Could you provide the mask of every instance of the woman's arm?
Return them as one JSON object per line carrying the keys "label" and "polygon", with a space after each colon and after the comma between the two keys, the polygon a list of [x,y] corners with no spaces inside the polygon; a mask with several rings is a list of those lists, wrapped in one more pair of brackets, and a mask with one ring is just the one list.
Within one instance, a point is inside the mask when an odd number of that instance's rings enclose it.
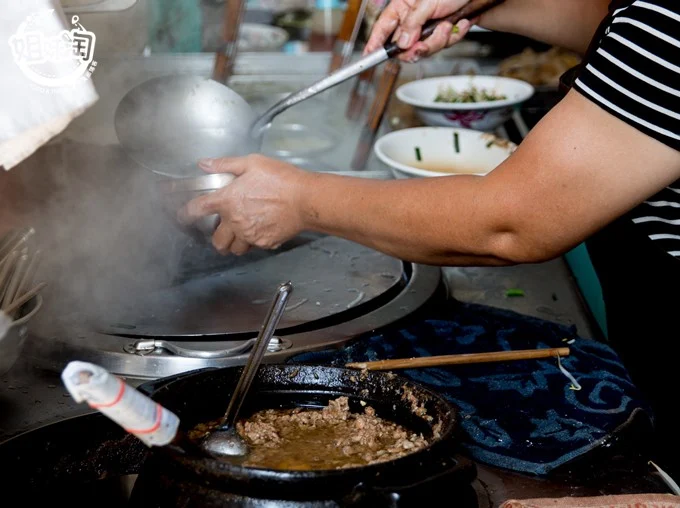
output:
{"label": "woman's arm", "polygon": [[534,128],[514,154],[486,177],[458,176],[392,181],[377,181],[304,172],[289,165],[260,156],[218,160],[204,166],[208,171],[232,172],[239,177],[226,188],[190,202],[183,216],[187,222],[204,215],[219,213],[223,220],[213,240],[219,251],[241,253],[250,245],[265,248],[276,247],[305,229],[340,236],[408,261],[441,265],[497,265],[545,261],[561,254],[680,177],[680,153],[623,122],[573,91]]}
{"label": "woman's arm", "polygon": [[482,15],[479,21],[480,26],[493,30],[517,34],[584,54],[598,26],[608,12],[609,0],[506,0],[504,3]]}

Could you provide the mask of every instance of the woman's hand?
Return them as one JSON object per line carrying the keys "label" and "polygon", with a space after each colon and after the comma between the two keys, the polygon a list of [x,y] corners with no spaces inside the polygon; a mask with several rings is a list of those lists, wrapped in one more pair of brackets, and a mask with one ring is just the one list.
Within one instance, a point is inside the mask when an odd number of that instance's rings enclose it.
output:
{"label": "woman's hand", "polygon": [[299,201],[300,191],[307,173],[291,165],[259,155],[251,155],[246,157],[205,160],[199,163],[200,167],[209,173],[231,173],[237,177],[232,183],[219,190],[192,200],[180,211],[179,220],[187,225],[204,216],[219,214],[221,222],[214,234],[212,241],[214,246],[220,253],[240,255],[245,253],[253,246],[264,249],[273,249],[302,232],[304,226]]}
{"label": "woman's hand", "polygon": [[[460,41],[467,33],[476,20],[460,20],[455,27],[449,22],[442,22],[430,37],[423,41],[419,41],[422,27],[429,20],[442,18],[454,13],[469,2],[469,0],[391,0],[374,25],[364,53],[366,54],[377,50],[388,42],[396,42],[398,46],[406,51],[398,57],[402,60],[408,62],[414,62],[422,57],[431,55]],[[391,41],[387,40],[392,36]]]}

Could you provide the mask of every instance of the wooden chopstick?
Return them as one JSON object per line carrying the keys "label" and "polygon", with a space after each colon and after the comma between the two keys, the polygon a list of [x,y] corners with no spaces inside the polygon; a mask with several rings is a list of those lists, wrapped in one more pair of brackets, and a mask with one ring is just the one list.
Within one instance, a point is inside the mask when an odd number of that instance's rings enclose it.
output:
{"label": "wooden chopstick", "polygon": [[366,370],[383,370],[404,369],[453,365],[511,361],[519,360],[569,356],[570,352],[569,348],[547,348],[531,350],[521,350],[451,355],[447,355],[401,359],[348,363],[345,367]]}

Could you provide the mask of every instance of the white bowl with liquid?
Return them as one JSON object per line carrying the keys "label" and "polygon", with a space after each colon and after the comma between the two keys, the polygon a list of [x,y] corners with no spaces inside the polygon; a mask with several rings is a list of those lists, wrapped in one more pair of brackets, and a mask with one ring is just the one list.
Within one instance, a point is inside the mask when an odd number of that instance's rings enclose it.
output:
{"label": "white bowl with liquid", "polygon": [[415,127],[391,132],[379,138],[374,147],[375,155],[392,170],[395,178],[434,177],[457,175],[486,175],[496,168],[514,152],[516,145],[510,141],[485,132],[467,129],[444,127]]}

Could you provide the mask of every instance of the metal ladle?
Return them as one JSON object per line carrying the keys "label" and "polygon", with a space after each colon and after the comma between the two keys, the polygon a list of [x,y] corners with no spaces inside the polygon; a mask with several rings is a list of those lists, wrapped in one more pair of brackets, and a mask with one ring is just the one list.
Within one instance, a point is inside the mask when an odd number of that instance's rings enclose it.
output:
{"label": "metal ladle", "polygon": [[[382,48],[279,101],[258,118],[245,100],[229,87],[207,78],[183,75],[174,75],[155,78],[138,85],[123,98],[115,112],[115,129],[119,140],[125,151],[141,165],[159,174],[172,177],[184,177],[199,174],[196,164],[199,159],[243,155],[259,151],[264,133],[276,116],[293,106],[374,67],[403,52],[395,43],[388,43]],[[472,0],[449,17],[428,22],[422,29],[421,40],[430,36],[441,22],[448,21],[455,24],[462,19],[472,19],[505,0]]]}
{"label": "metal ladle", "polygon": [[293,288],[290,281],[279,286],[274,299],[236,387],[231,398],[227,409],[220,426],[201,441],[201,448],[216,457],[235,457],[244,456],[249,453],[249,448],[246,442],[239,434],[236,428],[236,424],[241,407],[260,365],[272,337],[285,310],[288,299]]}

